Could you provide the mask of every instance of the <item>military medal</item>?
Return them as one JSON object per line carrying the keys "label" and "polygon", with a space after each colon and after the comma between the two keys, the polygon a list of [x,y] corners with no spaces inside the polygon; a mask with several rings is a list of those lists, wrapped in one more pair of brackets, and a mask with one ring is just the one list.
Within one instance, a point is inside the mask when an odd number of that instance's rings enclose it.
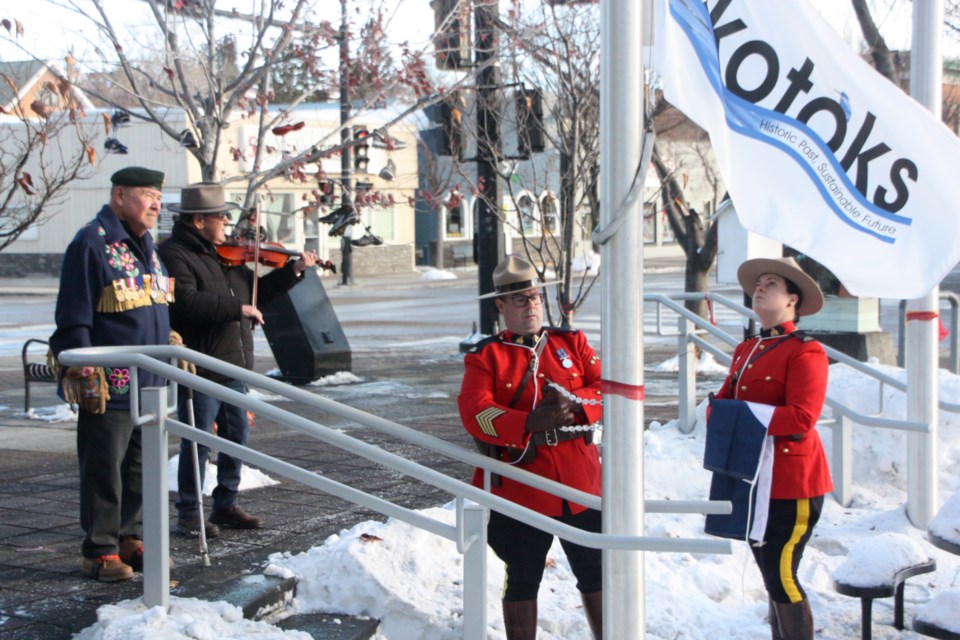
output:
{"label": "military medal", "polygon": [[572,361],[569,356],[563,348],[560,348],[555,351],[557,356],[560,361],[563,368],[568,369],[572,367],[573,365]]}

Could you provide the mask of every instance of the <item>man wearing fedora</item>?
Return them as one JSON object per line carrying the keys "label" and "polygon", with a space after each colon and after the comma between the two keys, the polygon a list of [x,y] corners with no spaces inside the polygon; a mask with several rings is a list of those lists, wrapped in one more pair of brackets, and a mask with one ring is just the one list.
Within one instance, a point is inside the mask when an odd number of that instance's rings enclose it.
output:
{"label": "man wearing fedora", "polygon": [[[496,268],[493,275],[495,291],[480,298],[493,298],[507,329],[475,345],[465,356],[465,372],[458,401],[462,424],[486,454],[536,474],[596,496],[601,493],[601,469],[597,447],[592,444],[592,432],[602,417],[600,361],[581,332],[543,326],[543,287],[550,283],[539,283],[534,266],[517,256],[507,256]],[[537,626],[537,596],[553,535],[493,511],[488,526],[488,543],[507,568],[502,603],[507,640],[535,639]],[[496,495],[567,524],[592,532],[601,532],[600,512],[498,475],[489,489]],[[601,638],[602,606],[601,552],[560,539],[581,593],[587,618],[595,637]],[[483,488],[484,473],[477,468],[472,482]]]}
{"label": "man wearing fedora", "polygon": [[[287,291],[299,282],[305,269],[316,264],[316,254],[309,252],[264,276],[259,276],[246,265],[228,266],[220,260],[215,247],[226,242],[226,226],[236,205],[225,201],[224,187],[218,183],[198,183],[182,188],[180,203],[167,207],[178,214],[171,237],[159,246],[160,254],[178,283],[178,298],[170,310],[172,326],[182,335],[185,346],[246,369],[253,369],[253,327],[263,323],[263,318],[252,297],[256,277],[260,303],[266,303]],[[194,477],[192,449],[188,441],[182,439],[178,470],[177,531],[186,536],[197,536],[204,521],[208,538],[219,536],[218,525],[238,529],[256,529],[262,525],[262,519],[244,511],[238,503],[242,461],[222,453],[218,455],[217,480],[209,522],[202,520]],[[195,426],[211,433],[216,422],[218,436],[239,444],[246,444],[249,432],[247,411],[197,392],[193,397]],[[198,374],[243,394],[247,390],[243,382],[198,367]],[[188,421],[188,397],[184,393],[180,399],[179,412],[181,421]],[[209,448],[198,444],[199,459],[206,461]],[[206,464],[200,465],[201,487]]]}
{"label": "man wearing fedora", "polygon": [[[171,337],[168,306],[173,298],[173,283],[157,255],[150,232],[159,217],[164,173],[140,167],[128,167],[112,174],[110,199],[93,220],[79,230],[64,254],[55,315],[57,328],[49,343],[54,355],[68,349],[93,346],[166,345]],[[60,396],[78,405],[77,448],[80,473],[80,522],[85,534],[81,548],[83,573],[105,583],[128,579],[143,568],[141,431],[130,417],[130,370],[126,367],[72,367],[61,372]],[[140,371],[140,386],[160,386],[164,380],[148,371]]]}

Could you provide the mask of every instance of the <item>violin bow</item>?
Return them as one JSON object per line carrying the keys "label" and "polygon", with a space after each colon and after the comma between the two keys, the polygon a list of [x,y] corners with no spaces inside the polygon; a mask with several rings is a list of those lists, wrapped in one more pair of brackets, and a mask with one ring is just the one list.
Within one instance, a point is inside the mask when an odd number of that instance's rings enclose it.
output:
{"label": "violin bow", "polygon": [[255,225],[254,265],[254,278],[252,286],[252,306],[257,307],[259,272],[260,232],[260,222],[262,194],[258,193],[255,197],[255,217],[254,221]]}

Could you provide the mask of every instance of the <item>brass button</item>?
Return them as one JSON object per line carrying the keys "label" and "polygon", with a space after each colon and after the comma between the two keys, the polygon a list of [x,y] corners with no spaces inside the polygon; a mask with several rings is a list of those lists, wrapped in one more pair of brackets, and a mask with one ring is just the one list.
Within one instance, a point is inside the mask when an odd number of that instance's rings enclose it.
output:
{"label": "brass button", "polygon": [[578,374],[576,373],[572,373],[571,377],[576,378],[578,377]]}
{"label": "brass button", "polygon": [[539,372],[537,377],[541,379],[544,378],[544,374]]}
{"label": "brass button", "polygon": [[747,367],[748,369],[752,369],[753,365],[752,364],[748,364]]}
{"label": "brass button", "polygon": [[602,395],[602,392],[599,390],[595,391],[596,395]]}
{"label": "brass button", "polygon": [[507,390],[508,389],[512,388],[513,384],[508,382],[505,386],[506,386]]}
{"label": "brass button", "polygon": [[759,347],[760,351],[761,350],[765,349],[765,345],[761,344]]}
{"label": "brass button", "polygon": [[789,453],[790,451],[790,449],[788,448],[783,448],[782,451],[784,453]]}
{"label": "brass button", "polygon": [[747,390],[747,386],[743,385],[745,386],[741,386],[741,390]]}
{"label": "brass button", "polygon": [[764,378],[766,379],[764,380],[769,381],[773,378],[769,375]]}

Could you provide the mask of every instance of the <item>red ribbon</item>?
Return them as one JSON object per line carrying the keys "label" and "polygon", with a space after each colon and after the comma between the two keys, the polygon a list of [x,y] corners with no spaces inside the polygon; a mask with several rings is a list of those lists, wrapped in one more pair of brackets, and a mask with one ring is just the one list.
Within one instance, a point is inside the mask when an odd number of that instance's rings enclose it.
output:
{"label": "red ribbon", "polygon": [[926,311],[914,311],[912,312],[907,312],[906,317],[907,322],[916,320],[921,321],[932,321],[939,318],[940,316],[938,312]]}
{"label": "red ribbon", "polygon": [[601,382],[601,390],[603,395],[618,395],[631,400],[640,401],[644,400],[645,396],[645,389],[644,385],[633,385],[602,379]]}

